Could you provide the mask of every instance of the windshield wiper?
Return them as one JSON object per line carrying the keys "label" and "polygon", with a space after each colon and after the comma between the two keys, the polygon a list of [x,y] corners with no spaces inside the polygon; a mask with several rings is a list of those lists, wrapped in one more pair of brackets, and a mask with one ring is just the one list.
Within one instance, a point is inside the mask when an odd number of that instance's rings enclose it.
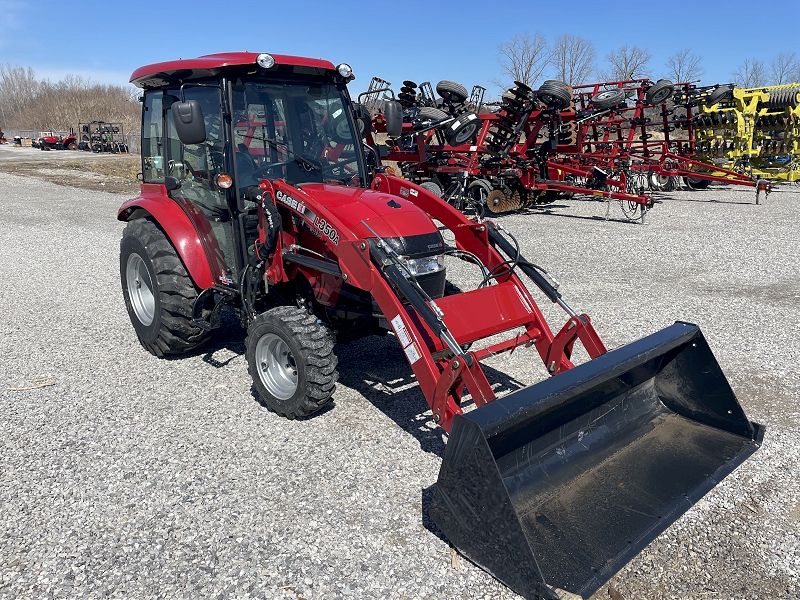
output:
{"label": "windshield wiper", "polygon": [[247,135],[243,135],[244,138],[254,139],[272,144],[283,149],[292,156],[293,160],[300,162],[311,169],[322,172],[322,168],[308,159],[298,154],[291,150],[288,144],[279,140],[256,135]]}
{"label": "windshield wiper", "polygon": [[254,139],[269,143],[284,150],[291,155],[292,159],[302,164],[310,169],[321,173],[328,178],[345,183],[352,179],[352,176],[337,176],[327,172],[321,166],[291,150],[288,144],[282,141],[261,136],[245,134],[244,138]]}

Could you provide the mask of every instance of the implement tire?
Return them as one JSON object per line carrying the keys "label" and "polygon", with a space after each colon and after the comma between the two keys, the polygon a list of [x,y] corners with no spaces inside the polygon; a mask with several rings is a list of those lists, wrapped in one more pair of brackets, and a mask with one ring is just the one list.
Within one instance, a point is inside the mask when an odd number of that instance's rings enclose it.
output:
{"label": "implement tire", "polygon": [[659,104],[671,97],[674,91],[674,86],[671,81],[664,79],[660,79],[646,90],[645,97],[646,103],[652,105]]}
{"label": "implement tire", "polygon": [[436,87],[436,92],[446,101],[450,103],[462,103],[466,101],[468,97],[468,91],[463,85],[453,81],[447,80],[441,80]]}
{"label": "implement tire", "polygon": [[568,107],[572,101],[572,92],[570,86],[566,83],[555,80],[545,80],[536,92],[537,97],[543,102],[549,106],[562,110]]}
{"label": "implement tire", "polygon": [[478,115],[470,112],[461,115],[451,123],[448,124],[445,130],[445,138],[449,146],[459,146],[468,143],[475,137],[482,127],[482,122]]}
{"label": "implement tire", "polygon": [[289,419],[306,417],[322,409],[330,400],[334,392],[338,374],[336,368],[338,360],[333,351],[334,338],[326,327],[304,309],[292,306],[280,306],[260,314],[249,326],[245,343],[248,368],[259,400],[269,410]]}
{"label": "implement tire", "polygon": [[128,313],[141,345],[149,352],[158,357],[190,352],[210,339],[211,333],[193,325],[191,321],[193,304],[199,292],[189,276],[175,249],[164,233],[151,220],[137,219],[129,222],[123,231],[120,247],[120,268],[123,296]]}
{"label": "implement tire", "polygon": [[626,99],[624,90],[617,88],[601,91],[591,98],[591,102],[595,109],[600,110],[608,109],[619,105],[625,101]]}

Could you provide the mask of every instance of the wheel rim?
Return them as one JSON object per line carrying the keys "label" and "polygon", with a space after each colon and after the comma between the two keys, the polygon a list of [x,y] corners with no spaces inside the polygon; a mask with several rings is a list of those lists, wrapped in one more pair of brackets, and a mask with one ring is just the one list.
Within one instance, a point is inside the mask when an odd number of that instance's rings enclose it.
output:
{"label": "wheel rim", "polygon": [[128,257],[126,269],[126,282],[132,308],[137,318],[143,325],[148,326],[153,322],[155,315],[155,299],[153,282],[149,271],[143,259],[137,254],[133,253]]}
{"label": "wheel rim", "polygon": [[255,356],[259,377],[266,390],[273,396],[281,400],[286,400],[292,397],[298,388],[298,372],[294,357],[285,341],[275,334],[270,333],[263,336],[258,340],[255,352]]}
{"label": "wheel rim", "polygon": [[474,135],[477,130],[477,124],[471,124],[466,127],[460,132],[455,136],[455,142],[458,144],[464,143],[474,136]]}

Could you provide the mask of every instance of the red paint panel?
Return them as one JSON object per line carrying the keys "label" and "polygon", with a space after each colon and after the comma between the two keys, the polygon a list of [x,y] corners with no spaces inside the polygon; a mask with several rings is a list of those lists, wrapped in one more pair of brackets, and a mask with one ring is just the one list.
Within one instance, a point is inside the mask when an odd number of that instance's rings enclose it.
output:
{"label": "red paint panel", "polygon": [[[185,70],[198,71],[208,70],[210,74],[214,74],[224,67],[255,64],[258,53],[248,52],[225,53],[206,55],[195,58],[169,61],[140,67],[131,74],[130,82],[135,84],[139,81],[160,73],[172,73]],[[308,67],[331,70],[336,69],[330,61],[285,55],[272,54],[277,64]]]}
{"label": "red paint panel", "polygon": [[173,199],[168,196],[165,187],[160,184],[141,184],[141,196],[125,201],[118,211],[118,220],[128,221],[136,209],[142,209],[151,215],[156,222],[162,227],[176,249],[190,276],[196,285],[202,289],[212,287],[214,283],[208,259],[202,245],[201,241],[195,228],[186,214]]}
{"label": "red paint panel", "polygon": [[522,291],[521,293],[513,282],[505,283],[437,299],[436,303],[444,313],[444,323],[460,344],[477,340],[524,325],[532,323],[536,320],[530,301]]}

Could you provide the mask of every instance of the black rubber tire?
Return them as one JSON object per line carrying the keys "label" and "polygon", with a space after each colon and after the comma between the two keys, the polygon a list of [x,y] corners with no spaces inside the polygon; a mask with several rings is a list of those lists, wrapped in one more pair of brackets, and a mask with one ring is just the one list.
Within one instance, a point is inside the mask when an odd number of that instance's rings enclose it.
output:
{"label": "black rubber tire", "polygon": [[420,107],[418,113],[418,117],[427,120],[436,121],[444,119],[450,116],[444,111],[437,108],[431,107]]}
{"label": "black rubber tire", "polygon": [[71,142],[67,147],[67,149],[73,151],[78,149],[78,146],[76,142]]}
{"label": "black rubber tire", "polygon": [[[211,332],[192,325],[191,321],[193,304],[199,293],[173,246],[164,233],[149,219],[137,219],[129,222],[123,231],[120,247],[120,271],[123,296],[128,313],[141,345],[149,352],[158,357],[190,352],[205,343],[211,336]],[[143,315],[141,304],[135,299],[140,294],[135,292],[133,302],[129,288],[129,281],[133,278],[147,287],[148,282],[141,282],[141,274],[149,277],[149,290],[152,294],[152,320],[147,324],[137,313],[133,303],[140,307],[138,312]],[[140,267],[137,277],[134,264]]]}
{"label": "black rubber tire", "polygon": [[[322,409],[330,400],[334,392],[338,378],[337,364],[338,360],[333,351],[334,337],[326,326],[318,322],[317,318],[306,310],[292,306],[280,306],[260,314],[250,325],[245,342],[248,370],[253,380],[253,386],[261,403],[272,412],[289,419],[306,417]],[[265,360],[258,364],[260,339],[282,340],[291,355],[287,358],[296,370],[296,387],[290,397],[279,398],[269,391],[262,378],[262,372],[268,365]],[[266,350],[262,347],[262,360]]]}
{"label": "black rubber tire", "polygon": [[436,182],[432,181],[421,182],[420,186],[434,195],[441,198],[443,193],[442,189]]}
{"label": "black rubber tire", "polygon": [[436,91],[446,102],[453,103],[462,103],[466,101],[468,97],[468,92],[465,86],[453,81],[447,80],[441,80],[436,87]]}
{"label": "black rubber tire", "polygon": [[[338,144],[350,144],[356,141],[351,138],[350,126],[346,115],[344,109],[339,109],[331,115],[332,117],[329,130],[331,138]],[[357,123],[356,125],[357,129],[359,127]]]}
{"label": "black rubber tire", "polygon": [[540,101],[557,109],[563,109],[569,106],[572,101],[571,89],[568,84],[555,80],[547,80],[541,84],[536,94]]}
{"label": "black rubber tire", "polygon": [[674,84],[670,81],[665,79],[661,79],[647,89],[645,93],[645,99],[648,105],[659,104],[665,101],[671,97],[674,91]]}
{"label": "black rubber tire", "polygon": [[674,191],[677,186],[677,178],[672,176],[662,176],[655,172],[651,172],[648,177],[648,181],[651,191],[666,192]]}
{"label": "black rubber tire", "polygon": [[625,92],[622,89],[616,88],[600,92],[592,97],[591,102],[595,109],[600,110],[605,110],[617,106],[626,100]]}
{"label": "black rubber tire", "polygon": [[684,182],[687,187],[693,190],[704,190],[708,188],[710,184],[710,180],[699,178],[684,177]]}
{"label": "black rubber tire", "polygon": [[368,109],[362,104],[356,103],[352,103],[352,107],[356,126],[360,134],[362,139],[372,132],[372,121]]}
{"label": "black rubber tire", "polygon": [[462,114],[452,122],[448,124],[445,130],[445,138],[449,146],[460,146],[473,140],[481,128],[482,122],[477,114],[471,112]]}
{"label": "black rubber tire", "polygon": [[733,89],[730,85],[721,85],[716,88],[707,98],[704,103],[706,107],[710,107],[715,105],[727,97],[732,93]]}

